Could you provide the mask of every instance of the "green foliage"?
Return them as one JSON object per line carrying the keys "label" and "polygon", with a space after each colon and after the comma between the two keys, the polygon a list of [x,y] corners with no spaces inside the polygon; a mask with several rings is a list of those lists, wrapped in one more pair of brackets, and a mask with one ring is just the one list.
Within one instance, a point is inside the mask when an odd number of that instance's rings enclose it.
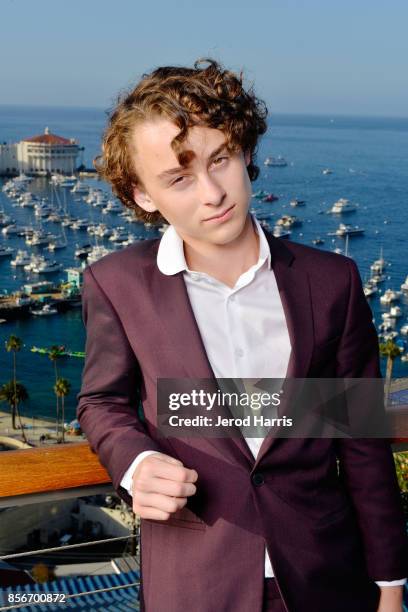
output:
{"label": "green foliage", "polygon": [[403,452],[398,452],[394,453],[394,458],[396,469],[397,476],[399,485],[401,492],[408,493],[408,450]]}

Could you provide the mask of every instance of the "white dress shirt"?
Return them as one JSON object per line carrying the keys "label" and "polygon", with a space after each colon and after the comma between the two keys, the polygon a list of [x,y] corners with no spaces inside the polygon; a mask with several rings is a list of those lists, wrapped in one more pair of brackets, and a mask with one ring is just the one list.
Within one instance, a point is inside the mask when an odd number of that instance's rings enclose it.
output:
{"label": "white dress shirt", "polygon": [[[274,274],[271,270],[271,256],[268,242],[257,219],[252,216],[255,228],[259,236],[259,257],[257,262],[240,276],[232,288],[203,272],[197,272],[189,269],[184,256],[183,241],[179,236],[173,226],[169,226],[161,239],[157,256],[157,266],[164,275],[172,275],[182,272],[193,311],[209,361],[216,378],[232,378],[251,379],[270,378],[285,379],[291,350],[290,340],[284,312]],[[132,463],[123,477],[121,484],[132,496],[132,476],[139,462],[154,451],[146,451],[139,454]],[[245,438],[254,458],[257,457],[263,438]],[[265,577],[273,577],[274,573],[268,554],[265,548]],[[378,584],[404,584],[403,580]]]}

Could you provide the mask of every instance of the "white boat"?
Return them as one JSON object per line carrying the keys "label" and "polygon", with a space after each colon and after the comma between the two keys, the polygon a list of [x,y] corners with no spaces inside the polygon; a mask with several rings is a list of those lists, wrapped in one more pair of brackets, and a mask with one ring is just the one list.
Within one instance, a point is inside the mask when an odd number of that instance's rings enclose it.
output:
{"label": "white boat", "polygon": [[8,257],[13,255],[14,251],[14,249],[10,247],[6,247],[2,245],[0,245],[0,257]]}
{"label": "white boat", "polygon": [[39,309],[30,309],[30,313],[37,316],[46,316],[53,315],[58,313],[58,310],[54,307],[53,307],[49,304],[45,304]]}
{"label": "white boat", "polygon": [[112,213],[117,213],[122,212],[123,208],[123,204],[122,206],[118,201],[114,200],[108,200],[107,204],[106,204],[105,208],[101,209],[103,214]]}
{"label": "white boat", "polygon": [[380,302],[383,304],[389,304],[400,299],[401,295],[401,292],[392,290],[393,289],[387,289],[384,293],[380,298]]}
{"label": "white boat", "polygon": [[265,166],[274,167],[284,167],[288,165],[286,160],[281,156],[277,156],[277,157],[270,156],[265,159],[264,164]]}
{"label": "white boat", "polygon": [[401,290],[404,292],[408,292],[408,274],[404,282],[404,283],[401,284]]}
{"label": "white boat", "polygon": [[27,251],[19,249],[17,252],[16,257],[9,263],[14,267],[22,267],[31,263],[31,258]]}
{"label": "white boat", "polygon": [[7,236],[21,233],[24,231],[24,227],[13,224],[2,228],[2,234]]}
{"label": "white boat", "polygon": [[358,227],[360,226],[352,226],[347,224],[341,223],[340,223],[338,228],[335,232],[331,232],[327,234],[333,237],[333,235],[342,237],[349,236],[353,236],[360,235],[364,234],[365,229]]}
{"label": "white boat", "polygon": [[366,297],[370,297],[376,293],[377,293],[378,289],[378,287],[374,284],[370,282],[367,282],[364,286],[363,288],[364,294]]}
{"label": "white boat", "polygon": [[92,251],[88,254],[88,259],[87,257],[88,264],[91,264],[98,260],[104,256],[114,251],[105,247],[101,245],[96,245],[98,246],[93,247]]}
{"label": "white boat", "polygon": [[305,202],[304,200],[300,200],[296,198],[294,199],[293,199],[289,202],[290,206],[295,207],[305,206]]}
{"label": "white boat", "polygon": [[404,324],[400,329],[400,333],[403,335],[408,335],[408,324]]}
{"label": "white boat", "polygon": [[55,261],[50,261],[45,259],[34,264],[31,269],[34,273],[41,274],[48,274],[60,271],[62,268],[62,264]]}
{"label": "white boat", "polygon": [[67,241],[63,241],[53,240],[55,241],[51,241],[48,246],[48,250],[51,251],[60,250],[67,247]]}
{"label": "white boat", "polygon": [[45,260],[45,258],[41,255],[31,254],[31,255],[28,262],[23,266],[25,271],[30,272],[32,272],[34,267],[35,267]]}
{"label": "white boat", "polygon": [[109,241],[116,242],[123,242],[127,240],[128,238],[128,234],[125,229],[124,227],[118,227],[113,229],[111,236],[109,237]]}
{"label": "white boat", "polygon": [[55,240],[56,236],[50,233],[39,230],[40,231],[34,231],[31,235],[26,237],[25,241],[27,245],[32,246],[39,246],[49,244],[51,240]]}
{"label": "white boat", "polygon": [[71,190],[72,193],[83,194],[88,194],[89,190],[90,189],[88,185],[78,180],[75,184]]}
{"label": "white boat", "polygon": [[379,259],[375,260],[370,266],[371,272],[374,273],[378,274],[382,274],[387,264],[383,256],[383,251],[382,246],[380,250],[380,255]]}
{"label": "white boat", "polygon": [[63,178],[59,183],[59,186],[62,187],[69,188],[73,188],[75,185],[77,180],[75,176],[73,174],[72,176],[64,177]]}
{"label": "white boat", "polygon": [[76,230],[85,230],[88,228],[89,224],[89,220],[85,219],[78,219],[71,224],[71,229]]}
{"label": "white boat", "polygon": [[336,201],[328,212],[331,214],[340,214],[353,212],[357,210],[357,206],[354,204],[350,203],[348,199],[342,198],[340,198],[337,202]]}
{"label": "white boat", "polygon": [[277,238],[289,238],[291,234],[291,230],[285,230],[283,226],[281,225],[275,225],[273,229],[273,236]]}
{"label": "white boat", "polygon": [[400,307],[398,306],[391,306],[390,311],[385,313],[381,315],[383,320],[395,319],[401,317],[402,315],[402,311]]}
{"label": "white boat", "polygon": [[323,175],[328,175],[333,173],[333,171],[329,168],[325,168],[322,172]]}
{"label": "white boat", "polygon": [[279,226],[283,226],[284,228],[288,228],[297,227],[302,225],[302,221],[300,219],[293,215],[288,215],[284,214],[286,215],[282,215],[282,217],[277,220],[276,225]]}

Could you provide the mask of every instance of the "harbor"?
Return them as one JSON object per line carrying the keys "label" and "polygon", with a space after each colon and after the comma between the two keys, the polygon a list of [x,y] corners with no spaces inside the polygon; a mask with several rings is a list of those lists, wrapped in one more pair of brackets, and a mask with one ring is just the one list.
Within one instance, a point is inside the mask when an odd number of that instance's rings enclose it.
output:
{"label": "harbor", "polygon": [[[403,163],[408,125],[405,121],[343,118],[276,116],[261,144],[258,157],[260,176],[254,185],[250,208],[264,227],[276,236],[352,257],[358,266],[380,341],[392,340],[400,347],[400,354],[394,361],[393,378],[405,377],[408,372],[407,354],[408,270],[406,263],[406,181]],[[18,376],[29,390],[29,399],[21,406],[22,414],[55,417],[55,398],[52,388],[52,364],[45,354],[32,352],[33,347],[47,348],[53,345],[64,345],[68,353],[84,352],[85,334],[81,313],[81,289],[83,268],[103,255],[141,240],[160,237],[167,226],[156,227],[142,223],[116,199],[108,187],[91,172],[84,174],[70,167],[63,173],[59,165],[51,166],[45,174],[19,172],[15,177],[0,177],[0,343],[13,333],[22,339],[23,346],[17,357]],[[76,161],[89,169],[97,152],[104,114],[95,111],[73,109],[53,112],[54,125],[44,110],[32,109],[20,117],[24,132],[15,128],[9,139],[15,141],[53,135],[66,140],[73,136],[81,152]],[[66,400],[67,420],[75,419],[76,395],[79,391],[83,359],[66,356],[60,362],[61,372],[71,383],[71,391]],[[373,138],[379,138],[386,150],[398,139],[391,167],[383,174],[381,156],[372,145]],[[5,350],[0,350],[0,360],[4,381],[11,378],[11,359]],[[316,140],[312,157],[309,153],[309,139],[313,133]],[[68,128],[74,121],[79,127],[75,134]],[[384,375],[386,361],[381,359]]]}

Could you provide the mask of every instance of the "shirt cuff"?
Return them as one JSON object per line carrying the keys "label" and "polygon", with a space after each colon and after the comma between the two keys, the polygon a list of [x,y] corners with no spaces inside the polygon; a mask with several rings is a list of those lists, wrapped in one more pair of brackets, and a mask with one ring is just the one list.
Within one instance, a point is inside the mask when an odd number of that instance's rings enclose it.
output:
{"label": "shirt cuff", "polygon": [[133,494],[133,475],[136,468],[141,461],[146,457],[152,454],[157,454],[157,451],[147,450],[149,451],[144,451],[139,454],[133,461],[123,476],[121,481],[120,486],[124,488],[128,493],[131,497]]}
{"label": "shirt cuff", "polygon": [[405,579],[400,579],[392,581],[375,581],[376,583],[379,587],[396,586],[403,586],[407,581],[406,577]]}

